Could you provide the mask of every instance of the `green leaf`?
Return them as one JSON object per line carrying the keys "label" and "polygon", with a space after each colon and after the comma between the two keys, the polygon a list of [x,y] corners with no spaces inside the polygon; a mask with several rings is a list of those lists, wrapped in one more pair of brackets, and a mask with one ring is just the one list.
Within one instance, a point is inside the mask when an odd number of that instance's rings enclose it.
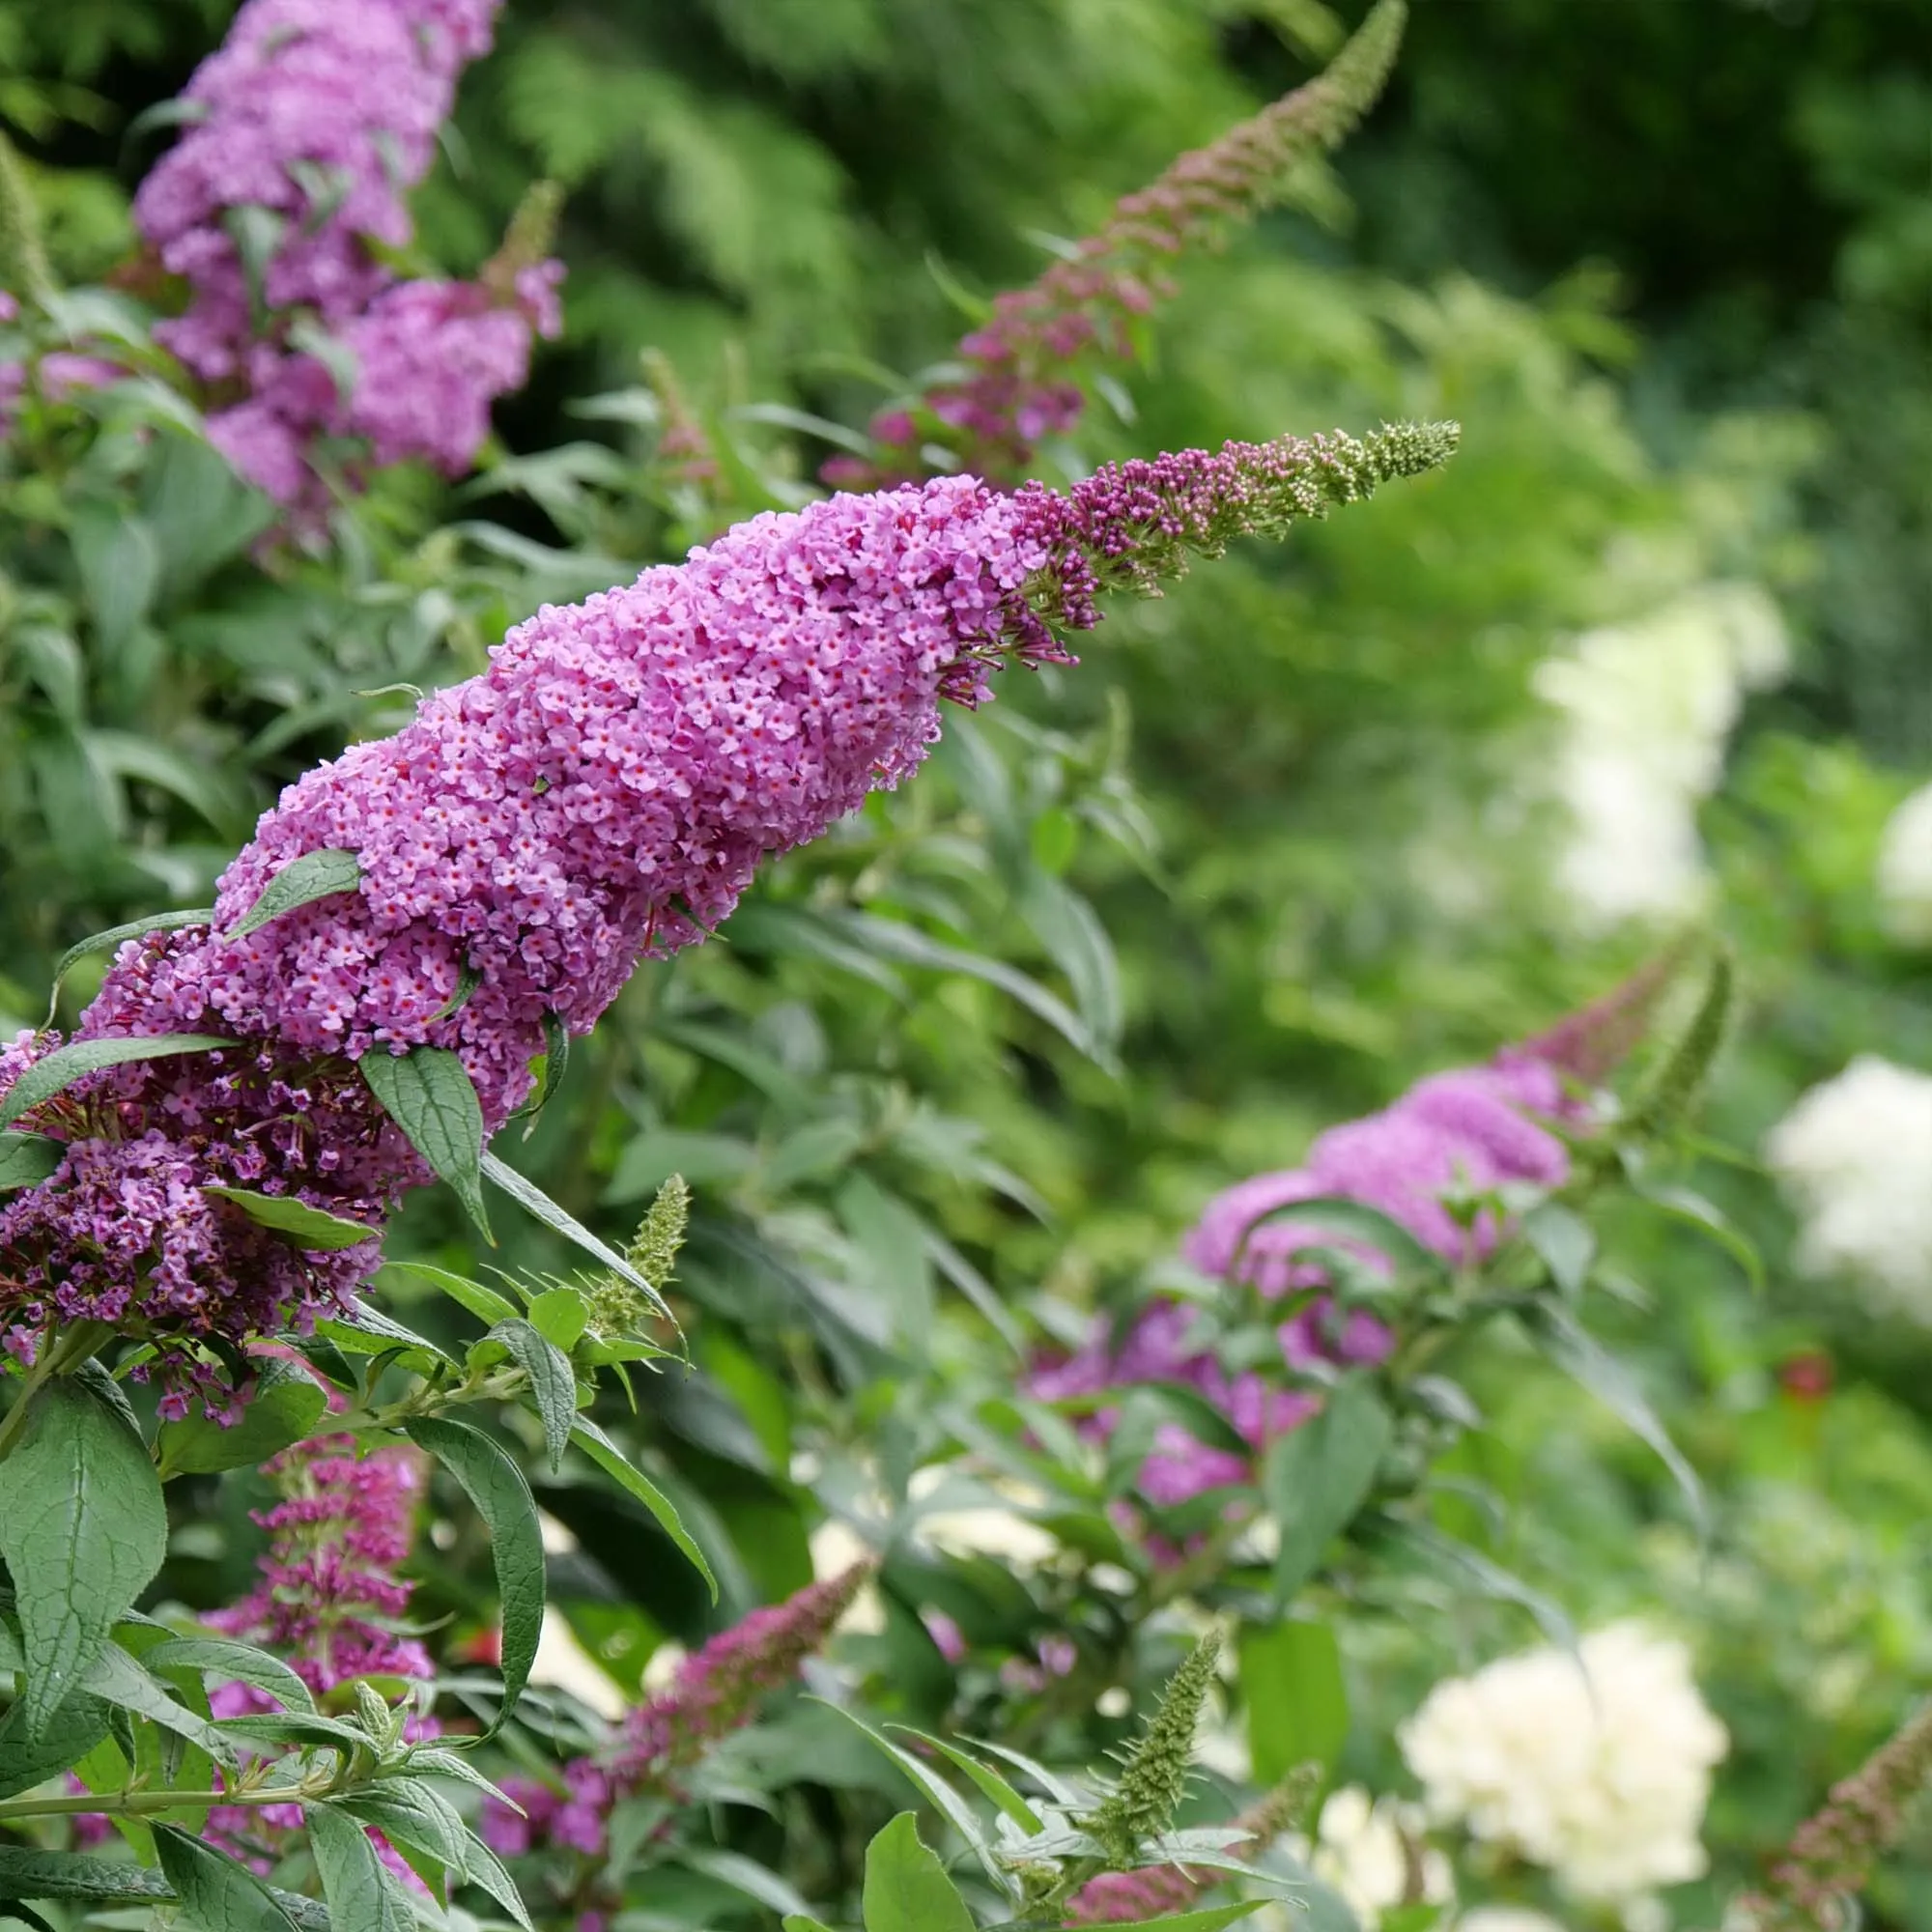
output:
{"label": "green leaf", "polygon": [[234,1748],[211,1721],[179,1701],[152,1672],[117,1644],[111,1642],[102,1648],[85,1679],[88,1691],[170,1732],[206,1751],[212,1758],[232,1770],[238,1762]]}
{"label": "green leaf", "polygon": [[1348,1737],[1349,1706],[1338,1643],[1333,1628],[1327,1624],[1285,1620],[1269,1625],[1242,1624],[1237,1635],[1239,1682],[1246,1708],[1246,1723],[1255,1781],[1264,1787],[1277,1783],[1297,1766],[1312,1762],[1331,1771]]}
{"label": "green leaf", "polygon": [[412,1261],[388,1264],[387,1270],[418,1279],[440,1291],[487,1324],[517,1319],[518,1311],[514,1303],[497,1292],[465,1276],[432,1264]]}
{"label": "green leaf", "polygon": [[56,1172],[67,1153],[67,1144],[51,1137],[12,1129],[0,1130],[0,1191],[35,1186],[48,1179]]}
{"label": "green leaf", "polygon": [[71,526],[72,551],[87,603],[94,615],[98,647],[112,653],[149,611],[160,580],[161,554],[152,527],[123,505],[88,501],[76,507]]}
{"label": "green leaf", "polygon": [[1711,1530],[1708,1507],[1700,1481],[1646,1398],[1634,1375],[1592,1337],[1568,1310],[1544,1303],[1537,1308],[1530,1325],[1540,1334],[1549,1357],[1591,1393],[1656,1453],[1677,1484],[1700,1542],[1708,1543]]}
{"label": "green leaf", "polygon": [[26,1925],[38,1932],[59,1932],[52,1924],[34,1909],[18,1901],[0,1900],[0,1918]]}
{"label": "green leaf", "polygon": [[211,923],[214,916],[213,907],[184,911],[172,911],[147,917],[101,931],[78,942],[62,954],[54,969],[48,1013],[48,1025],[52,1023],[58,1003],[59,992],[68,974],[82,959],[98,952],[115,949],[127,941],[153,931],[174,930]]}
{"label": "green leaf", "polygon": [[22,1697],[29,1734],[37,1736],[102,1651],[113,1626],[156,1574],[165,1552],[167,1524],[159,1479],[141,1440],[114,1413],[71,1379],[58,1378],[37,1392],[23,1434],[0,1467],[0,1548],[14,1583],[26,1662]]}
{"label": "green leaf", "polygon": [[577,1420],[576,1376],[567,1357],[528,1321],[515,1319],[498,1324],[490,1331],[490,1338],[501,1343],[527,1378],[531,1399],[542,1424],[551,1474],[558,1474]]}
{"label": "green leaf", "polygon": [[71,1041],[43,1057],[25,1069],[0,1100],[0,1127],[6,1127],[83,1076],[106,1067],[135,1062],[235,1047],[236,1040],[199,1034],[172,1034],[156,1036],[104,1037]]}
{"label": "green leaf", "polygon": [[224,1184],[205,1183],[202,1192],[232,1204],[249,1218],[268,1229],[290,1236],[295,1246],[306,1252],[342,1250],[381,1236],[383,1230],[328,1213],[291,1197],[267,1195],[249,1189]]}
{"label": "green leaf", "polygon": [[317,1332],[329,1338],[346,1352],[367,1356],[401,1349],[424,1370],[438,1362],[448,1363],[453,1359],[440,1347],[381,1311],[370,1302],[357,1302],[351,1317],[324,1319],[317,1323]]}
{"label": "green leaf", "polygon": [[847,1708],[814,1698],[867,1737],[973,1847],[987,1874],[1004,1889],[1016,1896],[1014,1878],[999,1858],[974,1811],[957,1791],[918,1757],[899,1747],[875,1726]]}
{"label": "green leaf", "polygon": [[1441,1258],[1420,1242],[1406,1227],[1380,1211],[1346,1197],[1319,1197],[1288,1204],[1258,1217],[1241,1235],[1242,1248],[1261,1228],[1287,1221],[1307,1221],[1323,1230],[1350,1237],[1387,1257],[1397,1270],[1439,1278],[1445,1271]]}
{"label": "green leaf", "polygon": [[199,1838],[165,1824],[155,1825],[154,1835],[161,1870],[180,1902],[184,1922],[201,1932],[288,1932],[292,1922],[266,1885],[245,1867]]}
{"label": "green leaf", "polygon": [[384,1865],[362,1824],[326,1800],[309,1807],[305,1820],[309,1841],[329,1911],[331,1924],[347,1932],[413,1932],[415,1915]]}
{"label": "green leaf", "polygon": [[472,1832],[466,1832],[464,1871],[468,1882],[486,1890],[525,1932],[534,1932],[534,1927],[513,1879],[497,1856]]}
{"label": "green leaf", "polygon": [[1767,1279],[1763,1260],[1753,1245],[1714,1204],[1694,1191],[1674,1185],[1639,1186],[1638,1196],[1668,1214],[1710,1235],[1736,1261],[1752,1288],[1761,1294],[1766,1291]]}
{"label": "green leaf", "polygon": [[304,1681],[282,1661],[254,1646],[225,1637],[168,1638],[145,1652],[143,1662],[153,1671],[189,1670],[225,1681],[243,1683],[276,1699],[287,1711],[312,1713],[316,1706]]}
{"label": "green leaf", "polygon": [[[1121,1926],[1121,1932],[1216,1932],[1256,1912],[1264,1901],[1249,1899],[1183,1913],[1129,1921]],[[1299,1918],[1291,1918],[1290,1923],[1299,1928]]]}
{"label": "green leaf", "polygon": [[697,1871],[784,1916],[805,1916],[806,1900],[784,1877],[744,1854],[723,1849],[688,1846],[678,1848],[677,1861],[692,1870]]}
{"label": "green leaf", "polygon": [[1577,1634],[1569,1617],[1556,1603],[1514,1574],[1467,1545],[1422,1522],[1410,1521],[1401,1524],[1401,1536],[1436,1561],[1436,1567],[1452,1567],[1489,1598],[1517,1605],[1528,1611],[1551,1645],[1579,1658]]}
{"label": "green leaf", "polygon": [[784,1932],[832,1932],[832,1928],[810,1915],[800,1913],[790,1913],[782,1916],[781,1924]]}
{"label": "green leaf", "polygon": [[415,1149],[455,1192],[485,1240],[495,1246],[480,1188],[485,1137],[483,1116],[475,1089],[459,1056],[450,1049],[421,1046],[394,1056],[378,1046],[356,1063],[372,1094]]}
{"label": "green leaf", "polygon": [[327,1408],[327,1393],[314,1378],[290,1364],[270,1358],[261,1363],[256,1392],[238,1422],[227,1428],[213,1420],[198,1406],[188,1416],[162,1424],[157,1433],[156,1452],[163,1479],[183,1474],[208,1474],[240,1467],[258,1466],[274,1455],[310,1435]]}
{"label": "green leaf", "polygon": [[1573,1300],[1583,1293],[1595,1257],[1597,1239],[1588,1225],[1573,1210],[1552,1200],[1540,1203],[1523,1217],[1521,1232],[1535,1253],[1543,1260],[1557,1287]]}
{"label": "green leaf", "polygon": [[906,1725],[891,1724],[886,1728],[912,1736],[954,1765],[1004,1813],[1030,1834],[1039,1833],[1046,1828],[1037,1811],[1008,1779],[956,1747],[937,1737]]}
{"label": "green leaf", "polygon": [[541,1335],[566,1353],[574,1348],[584,1332],[588,1312],[584,1296],[576,1289],[564,1286],[550,1289],[535,1296],[528,1309],[528,1320]]}
{"label": "green leaf", "polygon": [[422,1746],[412,1750],[406,1761],[412,1775],[435,1776],[455,1780],[497,1800],[515,1811],[521,1809],[497,1786],[476,1770],[467,1755],[459,1751],[436,1746]]}
{"label": "green leaf", "polygon": [[668,1318],[669,1310],[654,1286],[620,1253],[590,1232],[526,1178],[501,1161],[497,1156],[485,1151],[481,1161],[481,1173],[533,1215],[587,1252],[645,1295],[651,1306]]}
{"label": "green leaf", "polygon": [[1367,1378],[1359,1375],[1343,1379],[1327,1396],[1322,1410],[1313,1420],[1271,1444],[1264,1463],[1263,1490],[1282,1536],[1274,1578],[1277,1601],[1285,1605],[1317,1570],[1330,1542],[1347,1526],[1370,1493],[1378,1467],[1393,1436],[1393,1420]]}
{"label": "green leaf", "polygon": [[73,1899],[107,1904],[129,1900],[167,1900],[175,1896],[163,1877],[152,1870],[117,1860],[30,1850],[12,1844],[0,1844],[0,1898]]}
{"label": "green leaf", "polygon": [[411,1438],[443,1463],[467,1493],[489,1528],[501,1606],[501,1668],[504,1691],[498,1725],[505,1719],[521,1695],[536,1653],[545,1604],[545,1560],[537,1510],[530,1489],[520,1469],[499,1445],[472,1426],[444,1418],[423,1417],[405,1425]]}
{"label": "green leaf", "polygon": [[461,966],[456,986],[447,1000],[430,1016],[426,1024],[433,1025],[451,1017],[465,1006],[481,982],[481,975],[466,962]]}
{"label": "green leaf", "polygon": [[867,1850],[863,1896],[865,1932],[976,1932],[972,1915],[938,1857],[920,1840],[913,1812],[899,1813],[874,1836]]}
{"label": "green leaf", "polygon": [[222,937],[229,944],[246,937],[282,914],[313,901],[355,889],[362,878],[357,853],[345,850],[326,849],[305,853],[289,862],[270,879],[242,921]]}
{"label": "green leaf", "polygon": [[397,1843],[409,1846],[445,1869],[460,1875],[467,1869],[467,1827],[449,1801],[426,1782],[403,1777],[386,1777],[343,1794],[334,1801],[340,1809],[378,1829]]}
{"label": "green leaf", "polygon": [[641,1473],[627,1459],[597,1423],[580,1415],[573,1420],[572,1437],[589,1458],[636,1500],[641,1503],[705,1579],[714,1603],[719,1599],[718,1583],[704,1552],[686,1529],[675,1507],[657,1486]]}
{"label": "green leaf", "polygon": [[80,1762],[107,1736],[111,1719],[108,1706],[85,1692],[74,1692],[61,1706],[43,1736],[36,1738],[27,1733],[24,1704],[15,1702],[0,1721],[0,1799],[11,1798],[31,1790]]}

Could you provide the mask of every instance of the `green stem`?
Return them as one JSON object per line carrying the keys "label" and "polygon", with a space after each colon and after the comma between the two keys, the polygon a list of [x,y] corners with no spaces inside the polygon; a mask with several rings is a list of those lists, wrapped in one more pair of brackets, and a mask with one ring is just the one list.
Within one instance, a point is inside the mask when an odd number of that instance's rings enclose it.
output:
{"label": "green stem", "polygon": [[0,1827],[30,1817],[79,1815],[141,1817],[181,1809],[202,1809],[213,1805],[256,1806],[299,1803],[322,1796],[336,1788],[333,1782],[314,1783],[305,1780],[298,1785],[266,1786],[253,1791],[170,1790],[148,1792],[125,1792],[117,1796],[92,1794],[0,1801]]}

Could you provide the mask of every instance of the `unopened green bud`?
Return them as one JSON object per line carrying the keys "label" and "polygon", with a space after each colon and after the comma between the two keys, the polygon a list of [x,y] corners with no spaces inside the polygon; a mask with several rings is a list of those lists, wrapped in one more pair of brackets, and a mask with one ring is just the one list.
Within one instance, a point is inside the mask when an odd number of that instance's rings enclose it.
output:
{"label": "unopened green bud", "polygon": [[1659,1067],[1634,1108],[1627,1128],[1635,1136],[1651,1136],[1669,1131],[1683,1122],[1697,1102],[1717,1056],[1724,1042],[1733,1004],[1736,978],[1730,952],[1720,949],[1714,958],[1699,1005],[1684,1034]]}

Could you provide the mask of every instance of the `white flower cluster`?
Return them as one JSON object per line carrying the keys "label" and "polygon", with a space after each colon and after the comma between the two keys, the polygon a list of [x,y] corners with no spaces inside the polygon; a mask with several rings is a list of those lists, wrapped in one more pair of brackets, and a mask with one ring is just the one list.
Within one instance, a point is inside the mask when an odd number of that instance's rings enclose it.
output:
{"label": "white flower cluster", "polygon": [[1932,1327],[1932,1077],[1863,1054],[1835,1077],[1810,1089],[1766,1138],[1765,1158],[1804,1218],[1797,1258],[1808,1273],[1845,1275],[1861,1285],[1877,1313],[1901,1315]]}
{"label": "white flower cluster", "polygon": [[1877,891],[1888,931],[1902,944],[1932,947],[1932,784],[1912,793],[1892,813],[1883,833],[1877,867]]}
{"label": "white flower cluster", "polygon": [[1683,594],[1642,619],[1587,632],[1567,654],[1545,661],[1535,676],[1537,693],[1564,715],[1565,728],[1554,782],[1574,828],[1559,864],[1560,882],[1583,920],[1605,927],[1627,918],[1671,916],[1696,905],[1705,876],[1694,813],[1721,776],[1726,740],[1748,691],[1770,687],[1784,675],[1790,663],[1786,632],[1777,607],[1764,590],[1749,583],[1711,583]]}
{"label": "white flower cluster", "polygon": [[1474,1835],[1548,1870],[1577,1899],[1618,1903],[1703,1873],[1707,1863],[1699,1834],[1714,1767],[1727,1750],[1727,1735],[1695,1690],[1685,1646],[1633,1624],[1617,1624],[1583,1638],[1580,1659],[1551,1647],[1499,1661],[1468,1677],[1440,1683],[1400,1733],[1401,1747],[1435,1822],[1461,1824]]}
{"label": "white flower cluster", "polygon": [[1414,1808],[1387,1799],[1375,1800],[1358,1785],[1334,1790],[1322,1806],[1314,1845],[1302,1841],[1291,1847],[1350,1908],[1364,1932],[1376,1932],[1382,1913],[1406,1903],[1445,1903],[1453,1897],[1453,1876],[1444,1855],[1420,1845],[1424,1821]]}
{"label": "white flower cluster", "polygon": [[1461,1916],[1456,1921],[1455,1932],[1566,1932],[1559,1922],[1534,1909],[1512,1906],[1485,1906]]}

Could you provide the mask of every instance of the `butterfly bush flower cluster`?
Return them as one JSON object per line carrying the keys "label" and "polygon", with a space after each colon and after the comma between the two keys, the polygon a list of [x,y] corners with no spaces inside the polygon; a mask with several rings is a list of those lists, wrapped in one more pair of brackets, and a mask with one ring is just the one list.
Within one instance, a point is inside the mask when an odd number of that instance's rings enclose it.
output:
{"label": "butterfly bush flower cluster", "polygon": [[1174,288],[1162,266],[1187,249],[1213,242],[1235,222],[1251,218],[1277,199],[1296,163],[1337,146],[1378,96],[1399,45],[1406,10],[1402,0],[1383,0],[1324,73],[1233,128],[1208,147],[1182,155],[1150,186],[1121,199],[1107,223],[1030,285],[996,297],[989,318],[958,343],[956,356],[966,372],[935,384],[912,407],[883,411],[871,423],[872,456],[835,456],[822,468],[823,480],[841,488],[873,488],[923,474],[934,467],[927,449],[944,451],[949,466],[1009,483],[1027,473],[1041,440],[1072,431],[1084,410],[1085,394],[1076,375],[1087,358],[1132,359],[1136,325]]}
{"label": "butterfly bush flower cluster", "polygon": [[[398,737],[362,743],[291,785],[221,881],[213,924],[126,943],[77,1031],[86,1039],[194,1032],[235,1038],[235,1047],[91,1074],[20,1122],[69,1146],[60,1171],[0,1210],[0,1325],[28,1356],[47,1327],[87,1313],[163,1344],[246,1336],[343,1308],[379,1262],[375,1244],[303,1257],[199,1190],[212,1181],[291,1196],[369,1226],[427,1170],[365,1091],[354,1062],[428,1043],[459,1054],[494,1130],[526,1095],[551,1028],[586,1033],[642,957],[668,955],[727,915],[763,856],[791,849],[916,768],[938,734],[939,700],[978,703],[998,662],[1067,662],[1062,634],[1092,628],[1102,588],[1149,589],[1244,530],[1267,532],[1444,459],[1456,433],[1445,426],[1231,446],[1107,468],[1064,497],[1037,487],[1009,497],[963,476],[758,517],[672,565],[571,608],[547,607],[510,634],[484,674],[431,696]],[[355,854],[360,883],[228,938],[287,865],[325,849]],[[52,1034],[20,1037],[0,1059],[0,1089],[57,1043]],[[162,1367],[219,1386],[217,1367]]]}
{"label": "butterfly bush flower cluster", "polygon": [[480,1821],[485,1841],[503,1856],[523,1856],[548,1845],[599,1858],[607,1848],[611,1809],[630,1796],[676,1794],[678,1775],[721,1739],[751,1721],[763,1698],[794,1680],[804,1662],[819,1651],[870,1577],[871,1565],[861,1562],[838,1577],[810,1584],[777,1605],[761,1606],[681,1662],[669,1686],[628,1714],[605,1750],[565,1762],[554,1782],[520,1776],[504,1779],[501,1788],[517,1808],[490,1800]]}
{"label": "butterfly bush flower cluster", "polygon": [[156,327],[156,336],[209,390],[211,436],[242,472],[284,504],[312,509],[327,500],[314,462],[320,438],[355,438],[378,466],[421,456],[452,474],[469,468],[487,433],[490,402],[523,385],[534,332],[557,331],[556,265],[524,260],[470,283],[399,280],[382,255],[409,244],[414,232],[405,194],[426,174],[463,66],[488,49],[498,0],[247,0],[222,47],[196,71],[183,99],[187,129],[143,181],[133,213],[162,267],[188,286],[186,312]]}
{"label": "butterfly bush flower cluster", "polygon": [[[1213,1868],[1190,1868],[1169,1864],[1096,1875],[1080,1888],[1067,1902],[1065,1916],[1069,1924],[1130,1923],[1187,1912],[1225,1875]],[[1250,1861],[1259,1858],[1290,1830],[1307,1793],[1293,1781],[1257,1801],[1233,1820],[1233,1829],[1249,1835],[1229,1848],[1236,1857]]]}
{"label": "butterfly bush flower cluster", "polygon": [[[1475,1260],[1493,1246],[1499,1232],[1493,1211],[1459,1214],[1452,1204],[1516,1185],[1559,1186],[1571,1169],[1568,1146],[1554,1126],[1581,1124],[1585,1115],[1568,1087],[1579,1042],[1561,1030],[1480,1066],[1432,1076],[1382,1112],[1330,1129],[1316,1139],[1302,1167],[1244,1180],[1212,1200],[1181,1245],[1184,1258],[1204,1274],[1251,1286],[1267,1301],[1293,1305],[1275,1331],[1282,1366],[1292,1377],[1321,1365],[1376,1365],[1387,1357],[1395,1337],[1376,1316],[1334,1306],[1327,1267],[1303,1254],[1310,1247],[1362,1248],[1362,1241],[1312,1219],[1266,1220],[1293,1204],[1337,1198],[1374,1208],[1452,1264]],[[1122,1336],[1103,1319],[1073,1356],[1035,1372],[1032,1391],[1048,1400],[1094,1396],[1148,1383],[1177,1383],[1195,1389],[1225,1415],[1251,1453],[1211,1446],[1174,1421],[1160,1424],[1139,1476],[1141,1493],[1158,1506],[1175,1507],[1210,1490],[1254,1480],[1256,1455],[1317,1412],[1321,1398],[1309,1387],[1283,1387],[1281,1374],[1252,1367],[1231,1375],[1202,1336],[1202,1311],[1164,1296],[1148,1307]],[[1088,1426],[1109,1434],[1120,1411],[1102,1408]]]}

